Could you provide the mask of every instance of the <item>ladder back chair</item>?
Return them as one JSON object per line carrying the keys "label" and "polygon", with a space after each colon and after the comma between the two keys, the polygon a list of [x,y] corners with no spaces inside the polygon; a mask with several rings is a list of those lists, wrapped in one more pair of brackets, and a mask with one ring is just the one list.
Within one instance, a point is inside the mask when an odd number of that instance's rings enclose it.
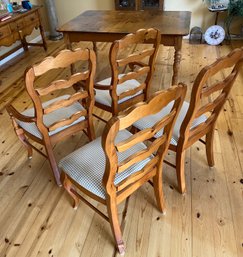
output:
{"label": "ladder back chair", "polygon": [[[200,71],[195,80],[192,89],[190,103],[184,102],[174,127],[172,138],[170,144],[169,149],[176,152],[176,165],[170,163],[165,160],[166,163],[176,169],[179,191],[184,194],[186,189],[184,166],[185,158],[185,150],[188,148],[198,140],[206,145],[206,153],[208,164],[210,167],[214,166],[213,147],[214,132],[217,119],[225,103],[236,78],[239,72],[243,56],[243,49],[236,49],[226,56],[218,59],[212,64],[205,67]],[[172,103],[163,109],[156,118],[152,119],[151,117],[145,119],[134,124],[135,128],[141,130],[153,124],[169,112],[172,105]],[[205,135],[205,140],[201,139]]]}
{"label": "ladder back chair", "polygon": [[[119,112],[141,101],[147,100],[154,70],[154,66],[156,57],[160,43],[161,37],[160,32],[156,29],[151,28],[149,29],[141,29],[134,33],[129,34],[119,40],[116,40],[112,45],[110,49],[109,57],[112,75],[111,78],[108,78],[99,82],[94,85],[96,94],[95,95],[95,106],[109,112],[113,115],[118,115]],[[134,47],[138,44],[144,44],[149,42],[151,44],[147,47],[129,54],[129,48]],[[102,118],[95,115],[97,117],[104,121]],[[129,65],[130,69],[126,69]],[[130,72],[126,72],[126,70],[130,70]]]}
{"label": "ladder back chair", "polygon": [[[112,117],[107,123],[102,136],[89,143],[65,157],[60,161],[59,166],[63,170],[62,175],[63,183],[64,187],[74,200],[75,209],[80,199],[87,204],[110,223],[115,240],[117,248],[120,254],[124,254],[124,244],[118,218],[117,205],[128,197],[146,182],[153,180],[155,195],[158,207],[161,212],[165,209],[162,188],[162,165],[164,156],[168,148],[174,123],[185,96],[186,90],[186,86],[175,86],[165,91],[157,92],[147,103],[142,102],[124,111],[122,115]],[[174,105],[166,116],[151,127],[137,133],[133,134],[126,129],[139,119],[148,115],[152,115],[156,113],[171,101],[174,101]],[[80,195],[80,191],[99,202],[106,205],[108,216],[104,214]],[[151,143],[150,139],[163,128],[163,135]]]}
{"label": "ladder back chair", "polygon": [[[96,66],[96,57],[93,50],[84,50],[78,49],[74,51],[63,50],[55,57],[47,57],[42,62],[27,69],[25,75],[25,81],[26,89],[33,103],[33,108],[28,109],[21,113],[16,110],[12,105],[6,107],[12,121],[16,134],[28,151],[28,157],[32,159],[32,150],[33,148],[49,160],[57,184],[61,185],[59,169],[54,155],[53,148],[56,143],[63,140],[67,137],[83,130],[91,141],[95,138],[92,117],[92,112],[94,104],[94,94],[93,83]],[[56,80],[44,86],[40,87],[35,86],[36,79],[43,75],[43,77],[49,72],[58,69],[64,69],[72,64],[76,63],[81,61],[85,65],[85,69],[62,79]],[[76,92],[70,89],[74,84],[80,81],[85,81],[85,87],[82,91]],[[29,142],[30,139],[44,146],[46,154]],[[44,96],[52,99],[45,102],[43,100]],[[52,96],[56,94],[60,95],[57,98]],[[61,94],[68,90],[68,94]]]}

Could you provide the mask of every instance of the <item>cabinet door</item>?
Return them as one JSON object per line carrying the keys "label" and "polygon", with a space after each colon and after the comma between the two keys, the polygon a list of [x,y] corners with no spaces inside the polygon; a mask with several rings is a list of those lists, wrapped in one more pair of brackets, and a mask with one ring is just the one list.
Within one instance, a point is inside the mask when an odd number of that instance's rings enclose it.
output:
{"label": "cabinet door", "polygon": [[164,0],[115,0],[115,6],[116,10],[148,10],[150,9],[163,10],[163,6]]}
{"label": "cabinet door", "polygon": [[135,10],[136,8],[136,0],[116,0],[115,2],[115,6],[116,10]]}
{"label": "cabinet door", "polygon": [[145,10],[148,9],[155,9],[159,10],[157,9],[163,10],[163,0],[141,0],[141,9]]}

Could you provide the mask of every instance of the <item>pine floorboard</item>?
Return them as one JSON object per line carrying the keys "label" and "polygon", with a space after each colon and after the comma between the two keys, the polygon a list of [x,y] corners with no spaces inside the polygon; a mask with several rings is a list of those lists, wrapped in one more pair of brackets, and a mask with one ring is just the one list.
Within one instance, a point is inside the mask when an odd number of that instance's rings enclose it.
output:
{"label": "pine floorboard", "polygon": [[[215,167],[209,168],[206,161],[205,148],[199,143],[194,144],[186,153],[186,175],[187,193],[183,195],[178,194],[175,171],[164,164],[163,175],[163,189],[166,202],[166,215],[161,214],[157,209],[152,186],[145,185],[119,206],[119,215],[126,247],[126,257],[243,257],[243,69],[236,82],[217,122],[214,147]],[[48,51],[44,52],[42,48],[30,48],[29,53],[23,53],[0,68],[0,257],[30,257],[39,256],[62,257],[118,257],[109,224],[81,202],[76,211],[72,209],[70,196],[63,189],[56,186],[48,163],[45,158],[34,152],[32,161],[28,160],[26,151],[17,138],[5,109],[6,104],[11,103],[21,111],[32,106],[24,87],[24,71],[28,66],[60,51],[64,46],[63,41],[55,42],[48,41]],[[228,45],[217,46],[201,45],[190,45],[186,39],[183,43],[179,80],[188,85],[187,99],[189,100],[192,84],[197,74],[203,66],[211,63],[217,58],[228,53],[234,48],[243,46],[242,41],[233,41]],[[174,52],[173,48],[161,46],[157,58],[151,92],[170,87]],[[80,133],[55,146],[55,153],[58,160],[87,142],[85,135]],[[110,75],[108,57],[110,43],[99,43],[96,79],[100,80]],[[70,70],[56,71],[37,81],[38,86],[44,85],[48,80],[65,76]],[[105,124],[94,118],[96,135],[101,135]],[[110,115],[95,108],[94,112],[109,120]],[[79,43],[77,47],[90,47],[90,43]],[[166,158],[174,160],[175,155],[169,151]]]}

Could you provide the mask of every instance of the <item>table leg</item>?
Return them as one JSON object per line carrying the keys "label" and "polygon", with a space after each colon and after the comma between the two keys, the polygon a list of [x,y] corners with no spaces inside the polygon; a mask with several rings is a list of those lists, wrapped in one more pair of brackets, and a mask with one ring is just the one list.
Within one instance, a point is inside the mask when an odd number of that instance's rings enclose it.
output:
{"label": "table leg", "polygon": [[28,46],[24,35],[22,30],[19,30],[20,39],[23,47],[24,49],[24,51],[28,51]]}
{"label": "table leg", "polygon": [[72,50],[72,43],[70,42],[68,34],[65,33],[64,36],[64,42],[67,48],[67,49]]}
{"label": "table leg", "polygon": [[174,57],[173,72],[172,81],[172,85],[176,85],[178,82],[178,75],[179,69],[181,58],[182,39],[182,37],[179,37],[175,39],[175,47],[174,45],[175,50]]}
{"label": "table leg", "polygon": [[42,39],[43,45],[44,50],[47,51],[47,44],[45,39],[44,30],[41,24],[39,27],[39,28]]}
{"label": "table leg", "polygon": [[[73,83],[73,87],[75,91],[79,91],[81,88],[85,88],[85,83],[84,81],[80,81],[78,82],[74,84]],[[70,42],[68,34],[64,34],[64,41],[67,47],[67,49],[72,50],[72,43]],[[75,74],[76,73],[75,64],[71,64],[70,67],[71,74]]]}
{"label": "table leg", "polygon": [[[70,42],[68,34],[64,34],[64,41],[66,45],[67,49],[72,50],[72,43]],[[73,64],[71,64],[71,74],[74,74],[75,72],[75,68]]]}
{"label": "table leg", "polygon": [[218,20],[219,12],[216,12],[215,23],[216,26],[218,22]]}
{"label": "table leg", "polygon": [[97,56],[97,42],[92,42],[93,46],[93,49]]}
{"label": "table leg", "polygon": [[95,53],[96,57],[96,63],[98,63],[98,53],[97,42],[92,42],[93,46],[93,49]]}

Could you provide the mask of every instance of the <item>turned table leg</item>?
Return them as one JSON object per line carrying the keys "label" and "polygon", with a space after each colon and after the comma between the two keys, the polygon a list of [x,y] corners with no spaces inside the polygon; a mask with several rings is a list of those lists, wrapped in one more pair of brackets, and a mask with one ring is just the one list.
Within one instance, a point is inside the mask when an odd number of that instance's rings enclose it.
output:
{"label": "turned table leg", "polygon": [[176,85],[178,82],[178,77],[179,69],[181,58],[182,39],[182,37],[177,37],[175,40],[175,47],[174,45],[175,50],[174,57],[173,72],[172,81],[172,85]]}

